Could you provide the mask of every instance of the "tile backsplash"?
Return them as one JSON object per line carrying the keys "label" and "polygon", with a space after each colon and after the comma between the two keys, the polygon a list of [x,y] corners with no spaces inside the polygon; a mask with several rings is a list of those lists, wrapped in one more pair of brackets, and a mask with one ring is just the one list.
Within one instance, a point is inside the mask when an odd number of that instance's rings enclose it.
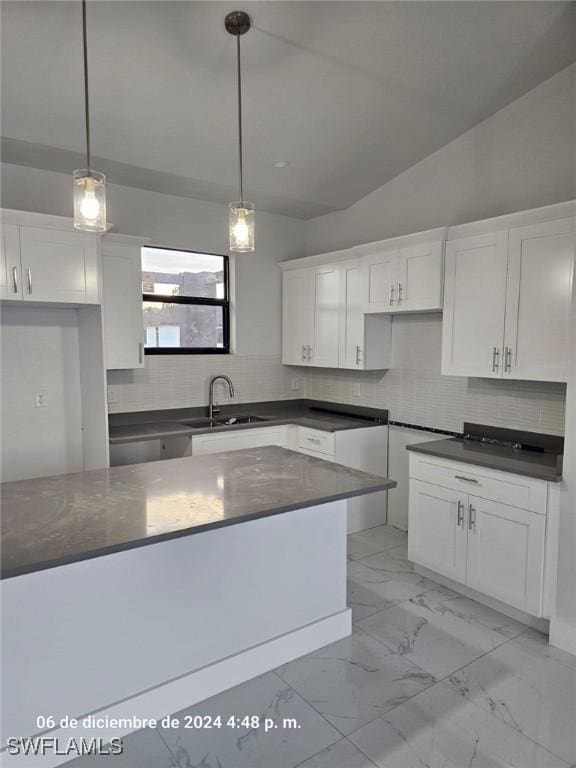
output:
{"label": "tile backsplash", "polygon": [[[235,403],[301,398],[305,396],[305,372],[283,366],[279,355],[179,355],[147,356],[145,369],[109,371],[107,377],[110,413],[201,406],[208,403],[208,389],[210,378],[218,374],[228,375],[233,380],[235,391]],[[229,399],[227,389],[221,383],[216,390],[216,399],[224,403]]]}

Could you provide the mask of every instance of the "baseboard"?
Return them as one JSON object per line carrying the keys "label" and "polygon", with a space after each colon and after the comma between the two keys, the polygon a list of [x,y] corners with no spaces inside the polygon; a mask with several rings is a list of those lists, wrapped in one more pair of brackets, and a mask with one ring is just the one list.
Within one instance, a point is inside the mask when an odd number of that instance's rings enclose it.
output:
{"label": "baseboard", "polygon": [[[115,702],[98,710],[94,715],[104,718],[154,718],[158,720],[165,716],[182,710],[302,656],[350,635],[352,627],[351,612],[348,608],[338,613],[261,644],[148,690],[120,702]],[[68,729],[58,728],[42,734],[58,740],[60,746],[67,744],[69,739],[101,739],[103,744],[129,734],[132,730],[92,729]],[[27,768],[53,768],[74,759],[77,755],[64,756],[48,755],[36,756],[28,763]],[[2,754],[2,768],[22,768],[22,755],[11,756],[5,750]]]}
{"label": "baseboard", "polygon": [[549,640],[550,644],[562,650],[571,654],[576,655],[576,625],[571,623],[565,622],[552,618],[550,622]]}
{"label": "baseboard", "polygon": [[427,578],[451,589],[492,609],[500,612],[516,621],[520,622],[545,634],[549,633],[549,621],[543,618],[534,616],[516,608],[452,580],[422,566],[415,565],[415,571],[421,575]]}

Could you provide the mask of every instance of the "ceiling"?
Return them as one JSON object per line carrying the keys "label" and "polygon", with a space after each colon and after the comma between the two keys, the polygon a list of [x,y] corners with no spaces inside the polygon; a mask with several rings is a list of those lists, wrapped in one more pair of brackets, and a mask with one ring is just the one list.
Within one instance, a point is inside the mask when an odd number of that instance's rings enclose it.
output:
{"label": "ceiling", "polygon": [[[259,208],[305,218],[345,208],[562,69],[576,59],[576,3],[557,2],[351,2],[249,2],[238,5],[253,17],[253,29],[242,39],[246,194]],[[88,10],[93,167],[107,173],[109,182],[225,203],[237,198],[237,142],[234,40],[224,31],[223,18],[235,5],[224,2],[91,1]],[[84,144],[80,1],[2,2],[2,156],[4,161],[67,172],[83,165]],[[290,161],[285,169],[273,167],[278,160]]]}

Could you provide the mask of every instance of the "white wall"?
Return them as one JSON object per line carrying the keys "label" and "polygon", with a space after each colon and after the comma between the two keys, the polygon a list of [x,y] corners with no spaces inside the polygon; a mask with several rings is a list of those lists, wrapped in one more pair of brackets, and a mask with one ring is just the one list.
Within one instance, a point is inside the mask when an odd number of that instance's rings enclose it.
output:
{"label": "white wall", "polygon": [[311,255],[445,225],[452,225],[568,200],[576,197],[576,136],[575,93],[576,65],[572,65],[375,191],[344,211],[328,214],[310,221],[307,228],[307,252]]}
{"label": "white wall", "polygon": [[[114,387],[117,402],[110,405],[115,411],[196,405],[206,403],[208,377],[225,370],[231,375],[246,376],[239,388],[239,399],[276,399],[285,395],[280,358],[281,328],[281,277],[277,262],[304,255],[304,221],[257,211],[256,218],[256,253],[236,255],[233,268],[235,284],[235,354],[224,361],[222,357],[168,356],[148,357],[145,370],[130,372],[115,371],[108,374],[108,383]],[[150,237],[155,244],[220,253],[228,253],[228,208],[222,205],[108,184],[108,219],[117,232]],[[70,216],[72,198],[70,175],[2,163],[2,207],[52,214]],[[274,385],[270,386],[261,374],[272,370]],[[302,395],[296,390],[290,396]]]}
{"label": "white wall", "polygon": [[[73,309],[46,309],[3,305],[2,311],[1,340],[2,344],[1,431],[2,481],[79,471],[83,470],[82,421],[80,384],[79,346],[77,311]],[[35,407],[35,395],[43,392],[48,406],[41,408]]]}

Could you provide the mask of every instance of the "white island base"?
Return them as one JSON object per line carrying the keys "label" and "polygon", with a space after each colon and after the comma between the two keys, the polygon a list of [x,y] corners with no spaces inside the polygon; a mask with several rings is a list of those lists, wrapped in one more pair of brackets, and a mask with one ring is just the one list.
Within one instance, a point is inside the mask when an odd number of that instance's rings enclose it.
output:
{"label": "white island base", "polygon": [[[3,646],[3,699],[10,705],[3,707],[2,740],[38,734],[37,716],[54,716],[57,725],[64,716],[80,718],[89,713],[111,717],[162,718],[350,634],[351,616],[346,604],[346,501],[337,501],[189,535],[7,579],[2,582],[2,619],[6,628]],[[56,728],[46,735],[57,737],[62,745],[70,738],[102,738],[105,742],[128,732],[108,729]],[[49,768],[75,758],[50,754],[27,759],[30,765]],[[5,753],[1,755],[4,768],[23,765],[23,758]]]}

